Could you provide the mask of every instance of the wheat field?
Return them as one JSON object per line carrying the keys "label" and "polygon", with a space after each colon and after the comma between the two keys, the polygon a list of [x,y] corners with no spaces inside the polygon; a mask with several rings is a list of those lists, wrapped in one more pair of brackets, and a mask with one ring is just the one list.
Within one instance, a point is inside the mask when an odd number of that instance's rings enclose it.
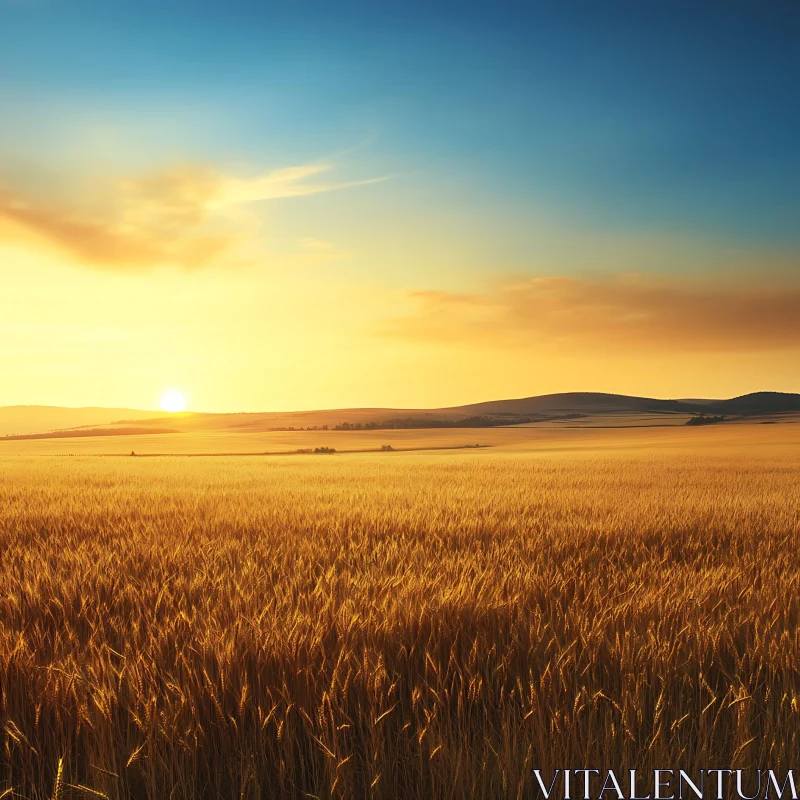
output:
{"label": "wheat field", "polygon": [[562,453],[474,452],[266,458],[107,458],[7,457],[0,460],[0,797],[217,798],[533,798],[533,770],[583,766],[632,767],[791,766],[800,746],[800,448],[648,449]]}

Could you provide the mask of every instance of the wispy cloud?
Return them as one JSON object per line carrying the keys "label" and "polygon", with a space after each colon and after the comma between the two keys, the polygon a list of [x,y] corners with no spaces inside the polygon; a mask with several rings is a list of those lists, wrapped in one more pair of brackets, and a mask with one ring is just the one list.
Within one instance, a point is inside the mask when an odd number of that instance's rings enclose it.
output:
{"label": "wispy cloud", "polygon": [[239,179],[229,178],[221,181],[219,194],[212,202],[211,207],[227,206],[266,200],[305,196],[376,183],[385,179],[377,178],[344,182],[312,182],[307,179],[326,173],[333,168],[331,164],[322,164],[285,168],[249,179]]}
{"label": "wispy cloud", "polygon": [[691,282],[652,276],[626,276],[588,279],[545,277],[509,284],[483,294],[464,294],[436,291],[421,291],[410,293],[415,309],[408,315],[394,319],[379,332],[384,335],[434,342],[468,344],[472,346],[546,346],[565,349],[608,348],[621,351],[746,352],[800,347],[800,284],[778,279],[732,285]]}
{"label": "wispy cloud", "polygon": [[251,239],[259,221],[249,210],[254,203],[316,194],[369,184],[381,179],[339,182],[320,179],[334,168],[331,164],[317,164],[280,169],[248,178],[232,177],[205,165],[188,165],[115,181],[89,203],[77,197],[71,202],[62,198],[58,201],[30,195],[20,188],[0,188],[0,237],[26,233],[61,249],[76,259],[89,265],[120,269],[139,269],[165,264],[172,264],[192,269],[215,263],[234,254],[245,239]]}

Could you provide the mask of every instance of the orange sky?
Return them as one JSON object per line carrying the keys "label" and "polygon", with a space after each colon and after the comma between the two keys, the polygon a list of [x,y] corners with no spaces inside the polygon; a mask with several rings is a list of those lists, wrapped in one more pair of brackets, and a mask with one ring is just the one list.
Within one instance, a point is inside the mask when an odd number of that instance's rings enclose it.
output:
{"label": "orange sky", "polygon": [[[758,284],[749,278],[719,280],[634,273],[635,261],[648,243],[621,239],[617,248],[570,245],[575,263],[596,251],[595,270],[567,276],[548,275],[546,262],[532,274],[454,269],[432,253],[426,268],[418,263],[407,279],[369,269],[382,245],[369,230],[336,243],[315,238],[315,217],[332,204],[349,203],[355,192],[391,191],[390,183],[338,188],[335,183],[317,188],[317,202],[297,217],[280,218],[280,204],[307,202],[298,187],[315,172],[301,169],[284,181],[271,178],[238,184],[215,178],[206,184],[176,172],[161,183],[130,184],[93,209],[7,200],[0,228],[0,336],[0,404],[96,405],[155,408],[167,387],[179,388],[195,410],[270,410],[358,406],[429,407],[561,391],[592,390],[670,397],[728,396],[760,389],[800,390],[797,367],[800,350],[800,290],[785,277]],[[255,219],[246,193],[269,194],[275,213]],[[631,271],[611,273],[605,263],[617,256]],[[694,243],[677,240],[656,245],[678,251]],[[694,245],[703,258],[710,259],[705,242]],[[387,244],[387,262],[398,260]]]}

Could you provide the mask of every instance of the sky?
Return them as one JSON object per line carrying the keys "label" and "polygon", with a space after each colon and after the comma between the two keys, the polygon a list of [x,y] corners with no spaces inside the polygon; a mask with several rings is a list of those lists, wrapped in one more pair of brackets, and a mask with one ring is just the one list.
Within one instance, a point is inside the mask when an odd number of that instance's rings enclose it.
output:
{"label": "sky", "polygon": [[355,407],[434,407],[563,391],[603,391],[663,397],[725,397],[759,390],[800,391],[800,4],[794,2],[561,2],[557,3],[323,2],[0,0],[0,403],[155,408],[168,388],[183,392],[194,411],[244,411]]}

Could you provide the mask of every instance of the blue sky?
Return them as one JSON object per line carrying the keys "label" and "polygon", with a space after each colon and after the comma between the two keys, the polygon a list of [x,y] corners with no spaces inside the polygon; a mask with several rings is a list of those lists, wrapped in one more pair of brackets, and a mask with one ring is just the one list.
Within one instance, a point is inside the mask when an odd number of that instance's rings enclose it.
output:
{"label": "blue sky", "polygon": [[[174,121],[175,130],[162,132],[164,155],[192,155],[234,163],[300,161],[357,148],[359,169],[383,174],[420,172],[433,193],[491,194],[491,203],[522,208],[543,203],[593,225],[687,231],[754,242],[797,244],[800,233],[800,100],[796,77],[800,72],[800,10],[796,3],[594,3],[470,4],[240,3],[67,2],[63,0],[29,0],[3,5],[0,74],[8,109],[24,132],[26,118],[54,120],[76,109],[99,120],[124,120],[127,114]],[[209,121],[176,142],[182,116],[192,125],[192,117]]]}

